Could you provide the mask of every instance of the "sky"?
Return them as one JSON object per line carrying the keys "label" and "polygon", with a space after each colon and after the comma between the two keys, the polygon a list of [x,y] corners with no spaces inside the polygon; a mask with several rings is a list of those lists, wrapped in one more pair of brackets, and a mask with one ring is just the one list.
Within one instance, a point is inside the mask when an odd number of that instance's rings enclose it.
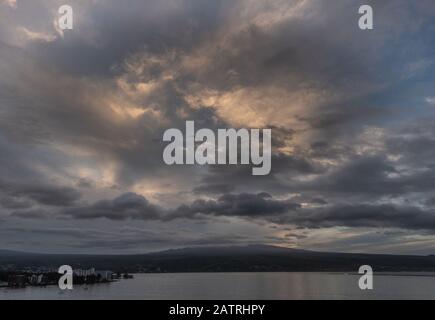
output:
{"label": "sky", "polygon": [[[58,253],[141,253],[178,247],[265,244],[308,250],[405,254],[435,254],[435,3],[431,0],[339,0],[335,1],[315,0],[69,0],[74,12],[74,30],[61,30],[57,24],[58,8],[66,2],[55,0],[0,0],[0,248],[12,250]],[[200,128],[272,128],[272,170],[269,176],[252,176],[250,165],[167,166],[163,161],[163,133],[170,128],[183,128],[190,119]],[[358,8],[367,3],[374,9],[374,30],[360,30]]]}

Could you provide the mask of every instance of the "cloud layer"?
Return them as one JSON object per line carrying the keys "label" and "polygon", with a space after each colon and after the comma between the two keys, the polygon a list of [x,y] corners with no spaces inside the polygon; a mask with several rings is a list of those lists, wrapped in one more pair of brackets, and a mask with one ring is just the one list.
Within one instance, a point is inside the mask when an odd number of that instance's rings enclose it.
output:
{"label": "cloud layer", "polygon": [[[0,1],[0,212],[0,239],[7,249],[77,252],[146,251],[183,245],[246,243],[264,243],[323,250],[433,253],[435,165],[434,56],[435,44],[433,40],[435,5],[429,0],[414,2],[403,0],[371,1],[375,14],[375,30],[367,32],[358,29],[358,1],[339,0],[332,3],[319,0],[266,1],[262,0],[210,1],[197,0],[157,1],[129,0],[128,5],[117,0],[72,1],[75,19],[73,31],[60,32],[55,23],[61,1],[53,0]],[[267,177],[254,177],[246,166],[166,166],[162,160],[162,133],[169,128],[183,128],[186,120],[193,120],[199,128],[273,128],[272,173]]]}

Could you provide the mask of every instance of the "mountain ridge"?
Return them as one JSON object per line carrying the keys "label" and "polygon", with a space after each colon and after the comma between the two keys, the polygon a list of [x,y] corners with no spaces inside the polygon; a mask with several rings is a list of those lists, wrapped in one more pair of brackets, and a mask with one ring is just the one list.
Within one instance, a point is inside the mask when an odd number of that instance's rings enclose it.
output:
{"label": "mountain ridge", "polygon": [[356,272],[361,265],[369,265],[378,271],[435,271],[435,256],[392,255],[382,254],[320,252],[264,245],[249,245],[245,246],[187,247],[143,254],[125,255],[91,255],[69,254],[40,254],[19,252],[7,250],[0,250],[0,266],[12,266],[17,269],[24,268],[49,267],[53,269],[65,264],[78,268],[88,268],[107,269],[126,272],[146,272],[150,273],[171,272],[175,273],[180,272],[299,272],[308,271],[313,272],[322,271],[333,272],[337,271]]}

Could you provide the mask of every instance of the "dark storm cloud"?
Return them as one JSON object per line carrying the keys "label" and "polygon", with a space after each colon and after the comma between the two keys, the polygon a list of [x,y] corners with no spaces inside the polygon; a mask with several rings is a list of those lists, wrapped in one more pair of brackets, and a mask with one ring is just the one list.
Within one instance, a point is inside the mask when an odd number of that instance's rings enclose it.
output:
{"label": "dark storm cloud", "polygon": [[92,205],[73,208],[65,210],[64,213],[78,219],[89,219],[106,218],[112,220],[124,220],[128,219],[145,220],[155,220],[161,218],[162,210],[160,207],[152,204],[144,197],[133,193],[127,193],[111,200],[101,200]]}
{"label": "dark storm cloud", "polygon": [[309,174],[319,174],[325,172],[325,168],[318,164],[314,163],[308,158],[303,155],[290,155],[279,153],[272,156],[273,167],[272,172],[279,173],[284,172],[288,173]]}
{"label": "dark storm cloud", "polygon": [[80,192],[72,188],[53,185],[32,184],[30,181],[26,184],[19,184],[0,181],[0,192],[9,196],[20,199],[21,198],[34,201],[40,204],[51,206],[70,206],[72,205],[81,198]]}
{"label": "dark storm cloud", "polygon": [[416,207],[402,206],[396,206],[388,204],[384,205],[357,204],[355,205],[338,205],[327,209],[315,210],[305,210],[300,214],[291,216],[287,221],[302,227],[315,228],[343,226],[348,227],[392,228],[396,228],[426,230],[435,230],[435,212],[421,209]]}
{"label": "dark storm cloud", "polygon": [[280,215],[300,208],[300,205],[289,200],[277,200],[267,193],[252,194],[248,194],[227,194],[223,195],[216,200],[196,200],[190,205],[183,205],[176,209],[172,215],[176,217],[194,217],[198,214],[220,216],[233,216],[250,218],[255,217],[265,217],[273,215]]}
{"label": "dark storm cloud", "polygon": [[355,157],[350,159],[346,164],[330,170],[327,174],[321,176],[312,182],[298,184],[296,187],[306,191],[310,191],[328,194],[336,194],[344,196],[360,196],[375,199],[379,197],[390,196],[404,196],[411,193],[422,193],[429,192],[435,188],[435,171],[431,168],[417,168],[402,172],[401,166],[407,163],[389,161],[384,155],[376,155],[378,156]]}
{"label": "dark storm cloud", "polygon": [[255,193],[261,192],[265,190],[273,194],[286,194],[291,191],[297,192],[300,184],[302,188],[305,185],[297,181],[293,182],[292,179],[306,175],[322,175],[326,173],[329,168],[324,165],[313,162],[306,154],[296,154],[290,155],[282,153],[273,153],[271,161],[271,173],[267,176],[252,176],[251,169],[247,166],[238,165],[226,166],[209,166],[208,172],[202,175],[199,186],[194,189],[195,193],[201,190],[209,191],[213,190],[215,194],[223,194],[228,192],[222,189],[230,187],[231,191]]}
{"label": "dark storm cloud", "polygon": [[281,215],[299,209],[300,205],[290,200],[279,200],[266,193],[250,194],[225,194],[214,200],[197,199],[188,205],[184,204],[175,209],[167,208],[163,208],[150,202],[142,196],[132,193],[127,193],[111,200],[101,200],[91,205],[68,208],[60,212],[63,215],[68,215],[76,219],[92,219],[105,218],[111,220],[152,220],[169,221],[177,219],[200,219],[210,216],[216,216],[241,217],[250,218],[257,217],[259,218],[276,215]]}
{"label": "dark storm cloud", "polygon": [[7,209],[25,209],[30,208],[33,204],[32,202],[25,199],[15,197],[11,196],[3,195],[0,198],[0,206]]}
{"label": "dark storm cloud", "polygon": [[[260,176],[253,177],[250,167],[240,165],[226,166],[210,166],[208,173],[204,175],[202,181],[206,185],[222,185],[231,180],[232,186],[240,186],[249,187],[249,185],[257,185],[261,186],[278,187],[280,183],[276,179],[275,175],[280,173],[297,174],[317,174],[323,172],[325,168],[310,161],[309,159],[299,155],[289,155],[282,153],[276,153],[272,155],[271,161],[272,165],[271,174],[267,176]],[[255,183],[256,180],[259,184]]]}
{"label": "dark storm cloud", "polygon": [[[202,219],[215,216],[236,217],[249,219],[253,218],[271,222],[289,224],[304,228],[330,228],[340,226],[358,228],[398,228],[414,230],[435,230],[435,212],[430,210],[411,206],[384,204],[354,204],[328,205],[325,201],[320,199],[311,201],[315,204],[323,205],[315,208],[303,208],[293,200],[279,200],[266,193],[252,194],[225,194],[215,200],[209,200],[199,199],[194,201],[189,205],[183,205],[175,209],[164,209],[151,203],[143,197],[130,192],[112,200],[100,201],[90,206],[64,210],[63,214],[69,215],[76,219],[83,220],[104,218],[111,220],[147,220],[170,221],[178,219]],[[39,218],[29,210],[30,218]],[[16,212],[15,215],[26,214],[26,212]]]}
{"label": "dark storm cloud", "polygon": [[378,194],[379,193],[383,194],[397,191],[391,188],[394,184],[394,179],[389,178],[388,175],[397,172],[394,166],[387,161],[383,156],[375,156],[373,157],[353,158],[346,164],[348,165],[341,166],[334,171],[316,180],[314,184],[313,188],[321,189],[326,192],[353,193],[361,193],[365,194],[370,193]]}
{"label": "dark storm cloud", "polygon": [[34,209],[31,209],[27,210],[19,210],[13,211],[11,212],[11,216],[16,217],[18,217],[22,219],[34,219],[32,220],[39,219],[45,219],[49,218],[49,214],[46,210]]}
{"label": "dark storm cloud", "polygon": [[[378,123],[381,116],[388,116],[388,112],[379,108],[363,106],[355,106],[355,101],[351,107],[344,105],[325,107],[328,111],[313,115],[307,118],[300,118],[301,121],[306,121],[313,129],[331,133],[337,134],[341,131],[347,132],[361,124],[367,125],[375,123],[375,119]],[[348,102],[346,103],[350,104],[352,103]]]}

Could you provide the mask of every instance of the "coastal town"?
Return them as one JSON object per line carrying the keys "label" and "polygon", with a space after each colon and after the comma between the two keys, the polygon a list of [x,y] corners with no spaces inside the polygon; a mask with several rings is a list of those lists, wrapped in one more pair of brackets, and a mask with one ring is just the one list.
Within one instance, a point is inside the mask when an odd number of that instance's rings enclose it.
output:
{"label": "coastal town", "polygon": [[[0,288],[24,288],[29,286],[38,287],[57,285],[61,276],[55,269],[47,268],[38,268],[32,269],[17,270],[12,271],[8,270],[0,271]],[[95,268],[91,268],[89,269],[74,269],[73,274],[73,280],[75,285],[89,285],[114,282],[123,279],[132,279],[134,276],[127,273],[114,272],[109,270],[95,270]]]}

